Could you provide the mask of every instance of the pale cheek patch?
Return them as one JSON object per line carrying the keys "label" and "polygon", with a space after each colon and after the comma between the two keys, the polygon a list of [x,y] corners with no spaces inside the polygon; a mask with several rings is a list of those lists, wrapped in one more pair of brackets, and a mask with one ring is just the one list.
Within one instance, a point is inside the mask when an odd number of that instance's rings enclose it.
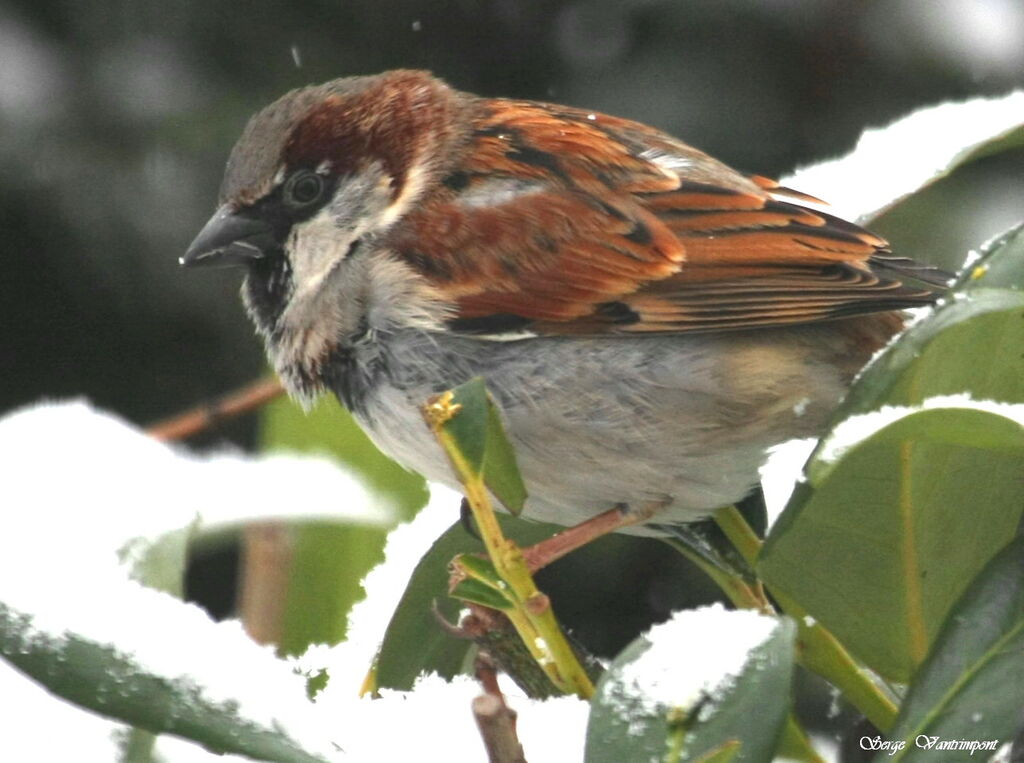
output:
{"label": "pale cheek patch", "polygon": [[293,280],[297,293],[309,293],[317,290],[324,279],[338,263],[346,257],[352,243],[358,236],[358,232],[341,229],[337,227],[329,211],[322,211],[314,217],[292,228],[287,246],[293,273]]}
{"label": "pale cheek patch", "polygon": [[349,255],[353,243],[370,232],[380,232],[397,220],[419,194],[424,181],[424,173],[417,170],[412,171],[400,197],[392,202],[389,181],[378,167],[374,166],[356,175],[342,179],[331,201],[313,217],[293,227],[287,246],[288,255],[292,265],[297,295],[315,294],[329,274]]}

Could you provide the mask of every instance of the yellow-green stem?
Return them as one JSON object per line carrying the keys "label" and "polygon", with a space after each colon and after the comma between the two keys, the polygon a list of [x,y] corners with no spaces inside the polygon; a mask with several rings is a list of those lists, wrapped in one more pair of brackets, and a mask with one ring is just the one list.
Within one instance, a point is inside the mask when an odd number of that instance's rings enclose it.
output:
{"label": "yellow-green stem", "polygon": [[515,544],[505,538],[492,508],[489,496],[481,480],[477,479],[466,480],[467,498],[490,556],[500,577],[509,585],[517,605],[515,609],[506,612],[533,656],[557,686],[567,692],[588,699],[593,695],[594,686],[564,636],[546,597],[537,589],[520,550]]}
{"label": "yellow-green stem", "polygon": [[[709,562],[684,544],[672,538],[664,538],[663,540],[692,562],[713,580],[737,608],[754,609],[767,613],[774,614],[774,610],[766,599],[760,586],[752,587],[739,576],[733,575]],[[784,728],[780,749],[786,752],[788,758],[815,763],[823,763],[810,744],[805,733],[794,716],[790,715]]]}
{"label": "yellow-green stem", "polygon": [[[897,706],[866,670],[857,663],[831,632],[807,616],[807,612],[789,597],[773,589],[771,594],[784,612],[794,618],[798,627],[798,658],[804,666],[825,678],[841,690],[846,698],[866,716],[881,731],[886,732],[894,723],[898,710]],[[719,510],[713,518],[729,540],[752,568],[756,565],[762,542],[737,509],[730,506]]]}
{"label": "yellow-green stem", "polygon": [[662,538],[664,542],[675,549],[710,577],[736,607],[744,609],[754,609],[774,613],[769,604],[763,597],[759,597],[756,591],[745,581],[741,577],[733,575],[709,562],[680,541],[673,538]]}
{"label": "yellow-green stem", "polygon": [[519,548],[505,537],[495,515],[486,487],[480,475],[470,468],[453,438],[444,428],[444,423],[458,412],[453,406],[445,409],[446,401],[442,399],[436,404],[441,408],[436,419],[430,419],[435,436],[446,452],[465,491],[466,498],[496,572],[509,589],[505,592],[514,603],[514,608],[505,611],[527,648],[555,686],[564,691],[588,699],[593,695],[594,686],[566,640],[545,596],[537,589]]}
{"label": "yellow-green stem", "polygon": [[662,759],[662,763],[679,763],[682,759],[686,734],[688,725],[685,715],[681,718],[676,717],[671,710],[666,720],[668,728],[666,736],[666,743],[667,749],[665,754]]}
{"label": "yellow-green stem", "polygon": [[882,732],[886,732],[893,726],[899,710],[896,704],[868,671],[855,660],[831,632],[809,617],[804,609],[787,596],[777,591],[772,591],[773,596],[784,612],[794,618],[798,625],[798,658],[805,667],[823,677],[841,690],[845,698],[856,707]]}
{"label": "yellow-green stem", "polygon": [[727,506],[717,511],[714,517],[716,523],[749,566],[753,569],[762,544],[761,540],[746,521],[742,514],[733,506]]}

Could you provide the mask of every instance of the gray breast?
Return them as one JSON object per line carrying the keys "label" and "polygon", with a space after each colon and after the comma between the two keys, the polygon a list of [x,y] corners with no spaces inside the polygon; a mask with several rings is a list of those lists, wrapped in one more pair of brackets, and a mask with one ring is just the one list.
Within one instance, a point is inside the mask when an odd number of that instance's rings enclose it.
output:
{"label": "gray breast", "polygon": [[789,438],[817,433],[848,382],[836,369],[826,328],[805,327],[722,335],[582,338],[538,338],[499,342],[403,329],[353,350],[343,378],[330,383],[379,447],[399,462],[433,480],[455,486],[448,465],[422,419],[419,407],[431,396],[478,375],[483,376],[502,411],[530,495],[527,516],[571,525],[617,504],[655,501],[667,504],[658,521],[690,521],[743,497],[755,482],[767,448]]}

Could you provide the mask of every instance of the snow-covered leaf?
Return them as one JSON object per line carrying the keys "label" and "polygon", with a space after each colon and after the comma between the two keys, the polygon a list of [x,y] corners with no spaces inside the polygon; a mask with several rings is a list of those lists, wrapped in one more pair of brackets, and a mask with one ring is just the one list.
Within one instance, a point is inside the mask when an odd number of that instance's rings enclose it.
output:
{"label": "snow-covered leaf", "polygon": [[874,410],[885,405],[918,405],[926,398],[964,393],[974,398],[1024,404],[1024,234],[1024,224],[998,237],[984,247],[980,257],[967,267],[952,297],[913,324],[866,368],[850,392],[839,413],[838,419]]}
{"label": "snow-covered leaf", "polygon": [[824,440],[783,515],[771,530],[757,569],[769,586],[795,600],[871,667],[887,677],[906,682],[922,660],[953,603],[985,563],[1013,537],[1024,506],[1024,405],[976,403],[962,397],[933,399],[920,408],[887,408],[845,420]]}
{"label": "snow-covered leaf", "polygon": [[766,581],[794,598],[870,665],[887,676],[906,681],[923,658],[946,613],[966,584],[1010,537],[1024,503],[1024,459],[1019,449],[1021,410],[1024,403],[1024,228],[1018,227],[992,241],[961,278],[952,297],[922,317],[873,360],[854,385],[838,413],[833,431],[822,439],[805,468],[805,483],[799,484],[763,549],[759,570]]}
{"label": "snow-covered leaf", "polygon": [[[376,505],[358,481],[323,459],[277,456],[255,459],[233,452],[200,457],[155,441],[123,421],[79,402],[36,406],[0,419],[0,462],[5,464],[2,492],[5,531],[0,534],[0,604],[4,612],[2,655],[56,694],[115,718],[177,733],[193,733],[192,721],[208,717],[210,724],[197,738],[218,748],[237,731],[255,749],[301,751],[307,744],[288,743],[281,731],[293,715],[305,726],[309,710],[304,681],[269,651],[253,644],[236,625],[215,626],[203,612],[155,590],[179,592],[186,542],[191,536],[251,519],[316,517],[368,525],[390,522],[388,507]],[[333,751],[324,732],[314,731],[314,756]],[[237,724],[232,726],[232,708],[237,708]],[[272,696],[269,708],[260,700]]]}
{"label": "snow-covered leaf", "polygon": [[958,103],[946,103],[922,109],[884,127],[865,131],[853,151],[842,158],[813,165],[783,179],[783,184],[826,200],[835,214],[864,223],[876,221],[906,198],[975,159],[1024,145],[1024,92],[1016,92],[997,98],[977,98]]}
{"label": "snow-covered leaf", "polygon": [[619,763],[623,761],[663,761],[668,754],[681,761],[698,761],[711,754],[729,756],[734,741],[740,742],[733,759],[743,761],[770,761],[789,711],[793,668],[795,627],[792,621],[760,615],[751,611],[727,611],[719,605],[677,614],[667,623],[656,626],[625,649],[613,662],[598,684],[588,725],[585,759],[588,763]]}
{"label": "snow-covered leaf", "polygon": [[[154,606],[134,614],[148,618],[149,644],[133,643],[142,650],[130,653],[84,635],[36,629],[33,616],[0,603],[0,654],[12,664],[47,687],[53,693],[87,709],[155,733],[168,733],[192,739],[215,753],[233,752],[276,763],[321,763],[327,758],[305,748],[284,730],[282,721],[273,716],[261,721],[247,716],[234,692],[217,697],[202,685],[210,678],[204,658],[217,649],[209,643],[197,642],[179,628],[184,618],[156,618]],[[147,663],[146,658],[160,660],[154,649],[177,649],[194,658],[186,671],[178,675]],[[297,679],[291,688],[293,701],[303,696],[303,683]],[[281,663],[277,680],[264,688],[266,692],[289,677]],[[164,628],[175,628],[173,641],[167,640]],[[275,661],[269,653],[262,658],[269,664]],[[283,698],[278,698],[282,709],[287,706]],[[203,677],[193,677],[196,669]],[[146,600],[143,594],[136,603]]]}

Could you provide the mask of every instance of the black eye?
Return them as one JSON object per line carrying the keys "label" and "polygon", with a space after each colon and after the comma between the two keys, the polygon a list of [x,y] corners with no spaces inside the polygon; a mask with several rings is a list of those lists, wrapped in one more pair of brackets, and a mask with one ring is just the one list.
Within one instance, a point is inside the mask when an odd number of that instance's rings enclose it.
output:
{"label": "black eye", "polygon": [[283,190],[285,202],[290,206],[299,208],[308,206],[320,200],[326,186],[324,177],[314,172],[304,170],[296,173],[287,180]]}

